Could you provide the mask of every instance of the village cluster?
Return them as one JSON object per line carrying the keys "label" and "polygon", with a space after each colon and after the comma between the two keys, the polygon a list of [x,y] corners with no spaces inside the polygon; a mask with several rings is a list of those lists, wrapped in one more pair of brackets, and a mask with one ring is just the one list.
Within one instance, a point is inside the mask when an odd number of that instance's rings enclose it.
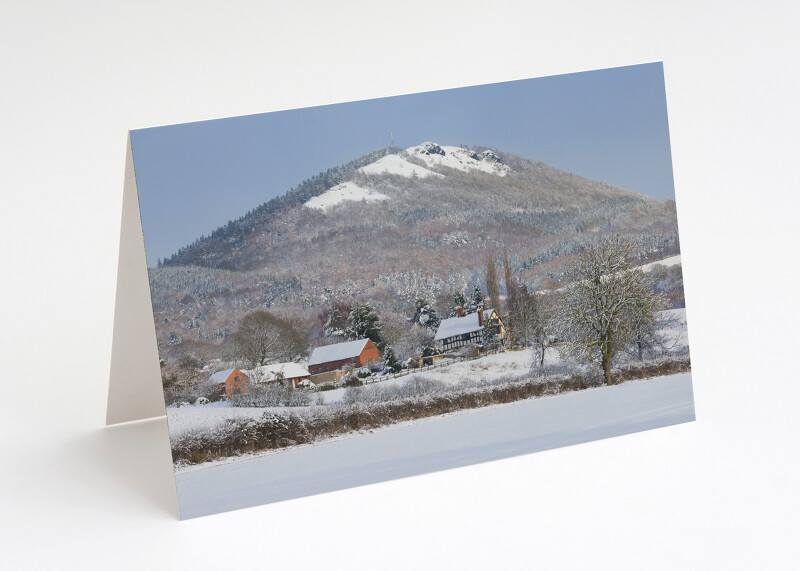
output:
{"label": "village cluster", "polygon": [[[569,284],[548,292],[532,292],[512,278],[504,255],[506,296],[500,296],[494,258],[486,257],[486,294],[476,285],[470,296],[456,290],[449,303],[449,317],[441,319],[432,305],[418,298],[414,317],[404,316],[403,335],[389,335],[376,311],[368,304],[357,302],[334,302],[326,309],[327,320],[320,337],[312,340],[304,322],[283,317],[261,308],[244,315],[227,348],[231,361],[217,361],[217,371],[208,363],[201,370],[196,359],[184,357],[196,379],[191,384],[203,392],[172,394],[168,383],[176,381],[163,374],[167,404],[205,404],[222,398],[235,406],[258,407],[288,406],[294,407],[310,405],[309,393],[364,385],[395,378],[422,369],[436,368],[433,379],[456,360],[481,358],[492,352],[520,349],[530,352],[531,365],[543,370],[547,348],[558,346],[559,361],[569,362],[573,368],[589,364],[588,376],[600,376],[602,384],[613,385],[612,368],[625,358],[643,364],[645,357],[674,358],[677,345],[669,332],[668,299],[656,289],[651,265],[634,267],[634,243],[620,236],[610,236],[580,253],[571,271]],[[493,309],[484,306],[490,299]]]}
{"label": "village cluster", "polygon": [[[348,377],[357,374],[372,376],[372,369],[379,373],[397,372],[382,365],[381,352],[371,339],[364,338],[313,348],[306,366],[294,361],[263,365],[247,369],[232,368],[214,373],[208,378],[212,385],[224,387],[224,394],[228,399],[247,394],[253,384],[284,384],[293,388],[310,388],[320,385],[343,385]],[[463,306],[458,306],[454,317],[444,319],[439,323],[434,339],[437,348],[425,352],[425,356],[408,359],[402,368],[415,369],[433,364],[442,360],[461,357],[467,354],[479,354],[486,351],[489,345],[485,344],[486,331],[492,334],[492,347],[503,347],[505,327],[497,311],[480,307],[473,313],[465,313]]]}

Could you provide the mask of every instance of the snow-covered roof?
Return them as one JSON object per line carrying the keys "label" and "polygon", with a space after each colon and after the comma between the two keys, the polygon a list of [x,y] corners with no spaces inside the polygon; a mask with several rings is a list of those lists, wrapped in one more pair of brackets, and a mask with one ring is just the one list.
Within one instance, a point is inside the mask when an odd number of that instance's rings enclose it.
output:
{"label": "snow-covered roof", "polygon": [[442,320],[434,338],[435,341],[446,339],[455,336],[474,332],[482,329],[484,327],[479,324],[479,316],[477,312],[460,317],[447,318]]}
{"label": "snow-covered roof", "polygon": [[228,377],[232,374],[235,369],[227,369],[229,370],[220,371],[215,373],[210,376],[209,380],[212,382],[218,382],[220,383],[226,381]]}
{"label": "snow-covered roof", "polygon": [[328,362],[352,358],[359,356],[370,339],[362,339],[353,341],[329,345],[315,348],[310,356],[308,364],[310,366]]}
{"label": "snow-covered roof", "polygon": [[285,362],[266,365],[258,367],[249,371],[244,372],[256,380],[270,381],[275,379],[276,373],[283,372],[284,378],[289,379],[309,376],[310,374],[306,369],[299,364],[294,362]]}

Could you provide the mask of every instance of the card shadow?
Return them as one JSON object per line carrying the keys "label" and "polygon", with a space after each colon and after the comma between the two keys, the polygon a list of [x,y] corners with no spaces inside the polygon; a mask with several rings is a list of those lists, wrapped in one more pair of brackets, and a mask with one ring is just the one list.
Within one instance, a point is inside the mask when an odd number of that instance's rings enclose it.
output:
{"label": "card shadow", "polygon": [[88,432],[71,440],[66,446],[64,452],[74,458],[81,458],[85,466],[94,472],[94,477],[88,479],[87,485],[94,486],[99,482],[104,489],[120,487],[137,496],[161,516],[166,515],[173,519],[178,520],[178,505],[166,417],[161,417],[141,421],[109,426]]}

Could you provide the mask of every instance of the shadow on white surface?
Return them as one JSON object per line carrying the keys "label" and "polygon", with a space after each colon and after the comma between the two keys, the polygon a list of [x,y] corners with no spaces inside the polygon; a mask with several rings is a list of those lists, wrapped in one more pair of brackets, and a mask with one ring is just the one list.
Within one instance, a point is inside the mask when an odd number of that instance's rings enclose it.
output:
{"label": "shadow on white surface", "polygon": [[[177,499],[169,445],[169,438],[166,417],[105,427],[72,440],[64,452],[74,459],[82,457],[87,468],[93,472],[92,477],[83,479],[86,484],[102,490],[122,489],[116,493],[121,494],[119,509],[125,509],[125,505],[135,505],[137,509],[148,507],[161,516],[165,515],[174,519],[178,518]],[[126,489],[131,496],[123,494]]]}

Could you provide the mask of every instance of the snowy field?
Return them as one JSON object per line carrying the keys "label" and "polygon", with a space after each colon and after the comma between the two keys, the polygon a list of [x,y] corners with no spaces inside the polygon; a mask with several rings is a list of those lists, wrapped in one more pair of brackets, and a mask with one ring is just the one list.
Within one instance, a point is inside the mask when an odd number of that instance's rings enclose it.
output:
{"label": "snowy field", "polygon": [[[400,385],[417,378],[432,378],[451,385],[467,379],[483,381],[496,379],[511,374],[522,374],[531,370],[534,354],[534,349],[527,349],[516,351],[508,351],[479,358],[475,360],[456,362],[449,365],[445,364],[431,369],[424,369],[413,373],[379,382],[383,386]],[[346,389],[342,389],[324,392],[325,403],[329,404],[341,401]],[[556,363],[559,359],[556,349],[546,351],[546,363]]]}
{"label": "snowy field", "polygon": [[[383,386],[398,385],[420,377],[435,378],[449,384],[454,384],[463,379],[488,380],[514,373],[523,373],[530,370],[533,357],[533,349],[518,351],[510,351],[472,361],[460,362],[379,382]],[[171,436],[178,436],[185,433],[209,429],[230,419],[241,418],[257,418],[267,411],[281,412],[298,411],[309,407],[274,407],[270,408],[258,407],[235,407],[226,401],[212,403],[205,405],[191,405],[178,408],[171,407],[167,409],[167,417]],[[324,400],[324,405],[339,403],[345,394],[345,387],[334,390],[315,393],[310,397],[313,404],[319,394]],[[557,352],[552,350],[548,352],[548,361],[557,359]]]}
{"label": "snowy field", "polygon": [[695,417],[690,372],[674,375],[476,409],[419,421],[404,423],[313,445],[301,446],[250,458],[176,473],[181,518],[185,519],[447,469],[692,421]]}

